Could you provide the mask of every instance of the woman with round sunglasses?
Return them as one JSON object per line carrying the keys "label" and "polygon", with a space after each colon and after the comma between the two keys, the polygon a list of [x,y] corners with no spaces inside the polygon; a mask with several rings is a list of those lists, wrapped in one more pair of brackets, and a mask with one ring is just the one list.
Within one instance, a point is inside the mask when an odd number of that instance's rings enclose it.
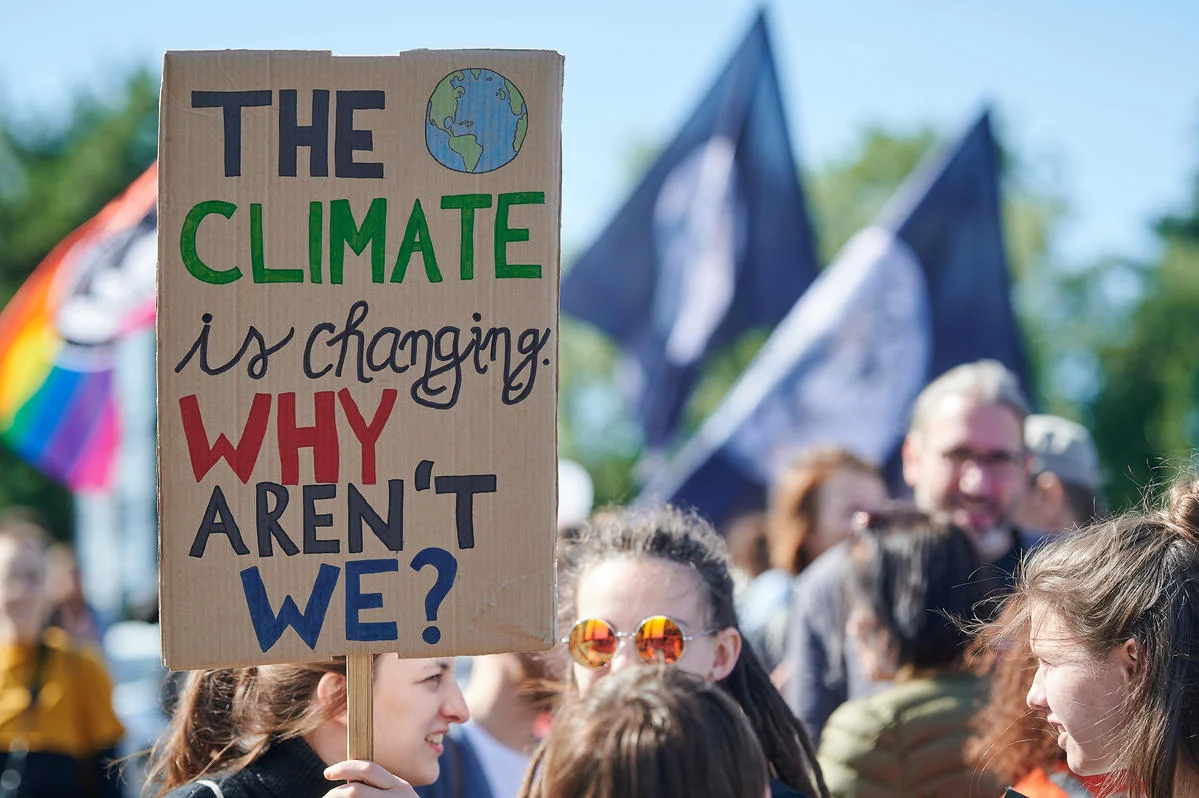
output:
{"label": "woman with round sunglasses", "polygon": [[783,701],[751,647],[744,645],[738,628],[727,551],[722,539],[700,517],[668,507],[649,511],[626,511],[599,514],[575,536],[561,543],[560,615],[572,664],[566,679],[583,696],[603,677],[628,668],[657,663],[678,667],[719,686],[741,707],[763,749],[771,771],[770,789],[773,797],[827,796],[809,737]]}

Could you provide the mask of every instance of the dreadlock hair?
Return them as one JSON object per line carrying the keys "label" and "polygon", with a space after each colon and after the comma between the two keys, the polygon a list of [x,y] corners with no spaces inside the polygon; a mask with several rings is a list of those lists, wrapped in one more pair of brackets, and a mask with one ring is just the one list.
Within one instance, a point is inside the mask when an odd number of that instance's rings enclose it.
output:
{"label": "dreadlock hair", "polygon": [[[598,513],[570,540],[560,541],[560,627],[566,632],[576,621],[578,579],[587,569],[610,560],[652,558],[681,566],[694,573],[706,600],[708,629],[738,628],[727,546],[713,528],[697,515],[668,506],[643,510],[630,509]],[[759,741],[774,776],[792,788],[810,795],[828,796],[810,738],[770,680],[769,675],[750,645],[743,645],[731,672],[718,684],[741,707]],[[567,678],[573,682],[573,670]]]}

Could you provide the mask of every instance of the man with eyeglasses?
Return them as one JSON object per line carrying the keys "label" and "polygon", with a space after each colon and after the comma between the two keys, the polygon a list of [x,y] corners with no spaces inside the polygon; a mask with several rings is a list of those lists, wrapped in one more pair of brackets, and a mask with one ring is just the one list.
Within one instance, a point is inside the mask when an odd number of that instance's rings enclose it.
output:
{"label": "man with eyeglasses", "polygon": [[[1008,585],[1022,552],[1014,521],[1028,484],[1030,460],[1024,445],[1023,425],[1029,409],[1015,376],[996,361],[986,360],[955,367],[928,385],[914,401],[909,430],[902,447],[903,476],[918,510],[947,518],[969,536],[987,567],[974,576],[1001,591]],[[846,635],[843,578],[848,561],[848,547],[843,544],[823,554],[796,579],[793,610],[787,636],[784,696],[816,741],[832,711],[843,701],[871,693],[872,688]]]}

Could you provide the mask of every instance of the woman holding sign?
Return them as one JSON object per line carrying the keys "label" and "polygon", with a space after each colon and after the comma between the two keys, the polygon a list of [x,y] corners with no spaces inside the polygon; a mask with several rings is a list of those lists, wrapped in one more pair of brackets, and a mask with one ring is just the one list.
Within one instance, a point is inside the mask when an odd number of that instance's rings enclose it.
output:
{"label": "woman holding sign", "polygon": [[597,515],[578,535],[563,543],[560,612],[573,665],[568,679],[583,696],[605,675],[642,664],[663,663],[676,666],[718,685],[741,706],[763,750],[771,772],[770,791],[775,798],[827,795],[809,738],[770,681],[770,677],[750,647],[743,645],[733,601],[733,584],[724,542],[708,524],[695,516],[670,508],[645,513],[627,512]]}
{"label": "woman holding sign", "polygon": [[444,738],[451,724],[465,722],[470,715],[454,677],[453,658],[403,660],[393,655],[377,655],[374,668],[375,762],[346,761],[348,733],[345,660],[322,663],[277,665],[189,672],[170,726],[154,750],[150,779],[160,798],[300,798],[372,796],[416,796],[411,785],[424,785],[437,779]]}

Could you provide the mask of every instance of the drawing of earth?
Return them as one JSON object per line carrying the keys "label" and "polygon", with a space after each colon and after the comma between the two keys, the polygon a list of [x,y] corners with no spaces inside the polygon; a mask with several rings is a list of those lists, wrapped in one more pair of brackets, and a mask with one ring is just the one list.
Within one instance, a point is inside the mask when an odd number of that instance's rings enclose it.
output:
{"label": "drawing of earth", "polygon": [[426,144],[431,155],[440,163],[450,169],[466,173],[485,173],[498,169],[513,160],[519,153],[527,132],[528,114],[522,94],[512,82],[492,70],[476,68],[456,71],[447,75],[440,81],[430,97],[426,118]]}

